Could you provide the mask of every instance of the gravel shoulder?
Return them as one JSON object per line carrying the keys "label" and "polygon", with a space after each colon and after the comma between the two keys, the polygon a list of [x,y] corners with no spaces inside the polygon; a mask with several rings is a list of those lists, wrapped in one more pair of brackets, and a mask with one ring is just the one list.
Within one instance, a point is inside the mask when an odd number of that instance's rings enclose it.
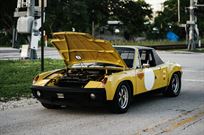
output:
{"label": "gravel shoulder", "polygon": [[36,99],[32,98],[20,98],[20,100],[14,100],[6,102],[0,102],[0,111],[10,110],[15,108],[24,107],[31,106],[29,105],[39,104],[39,103]]}

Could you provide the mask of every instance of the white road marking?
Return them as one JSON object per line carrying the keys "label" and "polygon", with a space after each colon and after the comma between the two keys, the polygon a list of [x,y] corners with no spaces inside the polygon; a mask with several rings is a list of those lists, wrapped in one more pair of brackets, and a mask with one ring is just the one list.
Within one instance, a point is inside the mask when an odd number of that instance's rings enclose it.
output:
{"label": "white road marking", "polygon": [[204,82],[204,80],[200,80],[192,79],[182,79],[183,81],[196,82]]}

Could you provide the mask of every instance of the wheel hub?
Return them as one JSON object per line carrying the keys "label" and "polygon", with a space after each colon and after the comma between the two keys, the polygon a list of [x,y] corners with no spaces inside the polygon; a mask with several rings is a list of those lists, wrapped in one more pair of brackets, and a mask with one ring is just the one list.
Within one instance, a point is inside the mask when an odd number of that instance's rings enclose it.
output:
{"label": "wheel hub", "polygon": [[123,84],[119,92],[119,97],[118,101],[119,99],[119,104],[122,109],[126,108],[128,104],[128,100],[129,96],[127,87],[124,85]]}

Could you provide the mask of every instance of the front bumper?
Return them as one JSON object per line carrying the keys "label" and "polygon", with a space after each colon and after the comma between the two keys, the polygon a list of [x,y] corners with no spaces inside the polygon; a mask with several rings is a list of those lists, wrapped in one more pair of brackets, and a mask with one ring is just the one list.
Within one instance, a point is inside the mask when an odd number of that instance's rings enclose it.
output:
{"label": "front bumper", "polygon": [[[101,104],[105,103],[106,101],[106,92],[104,88],[69,88],[65,87],[47,86],[32,86],[32,90],[33,96],[39,100],[40,102],[49,104],[60,105],[71,105],[75,104],[80,105]],[[94,93],[95,97],[95,98],[91,97],[91,93],[93,95]],[[40,92],[40,97],[38,93]]]}

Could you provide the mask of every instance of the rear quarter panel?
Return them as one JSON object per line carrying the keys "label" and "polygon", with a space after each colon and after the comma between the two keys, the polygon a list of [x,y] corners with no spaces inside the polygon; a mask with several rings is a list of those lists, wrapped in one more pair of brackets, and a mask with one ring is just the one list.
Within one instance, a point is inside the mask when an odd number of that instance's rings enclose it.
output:
{"label": "rear quarter panel", "polygon": [[166,85],[169,85],[172,75],[177,72],[181,73],[180,75],[182,75],[182,70],[182,66],[176,63],[167,63],[167,67],[168,79],[168,84]]}

